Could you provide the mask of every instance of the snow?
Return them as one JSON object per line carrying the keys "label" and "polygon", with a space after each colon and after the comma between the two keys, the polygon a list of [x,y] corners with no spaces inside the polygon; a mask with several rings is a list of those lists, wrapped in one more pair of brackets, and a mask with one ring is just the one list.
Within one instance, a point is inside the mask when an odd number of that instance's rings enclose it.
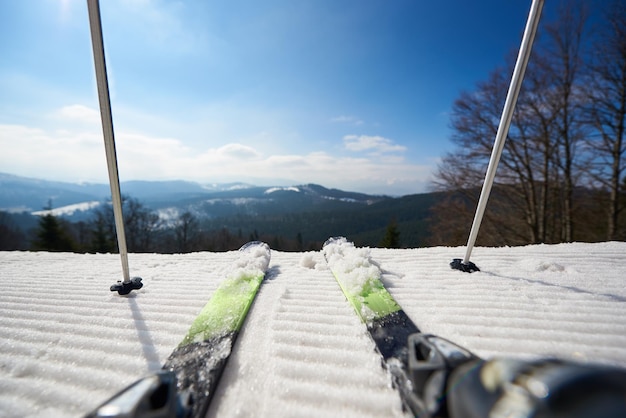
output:
{"label": "snow", "polygon": [[213,205],[223,203],[229,203],[235,205],[247,205],[247,204],[259,201],[260,199],[256,198],[244,197],[239,198],[213,198],[204,200],[205,203]]}
{"label": "snow", "polygon": [[68,205],[62,207],[56,208],[49,210],[44,210],[32,212],[32,215],[39,216],[43,216],[50,215],[58,217],[59,216],[69,216],[73,215],[77,211],[83,212],[88,211],[97,207],[102,203],[99,201],[89,201],[80,203]]}
{"label": "snow", "polygon": [[167,225],[174,225],[177,220],[178,220],[180,216],[180,212],[178,208],[174,207],[169,207],[167,208],[157,209],[156,213],[160,220],[164,222]]}
{"label": "snow", "polygon": [[332,271],[341,276],[342,286],[344,291],[349,297],[351,301],[355,301],[360,305],[359,314],[364,321],[369,323],[376,318],[376,312],[369,308],[366,304],[362,294],[365,289],[370,289],[375,287],[375,282],[380,283],[381,273],[379,267],[371,262],[370,253],[370,249],[357,247],[351,242],[342,237],[329,239],[324,245],[323,252],[328,264]]}
{"label": "snow", "polygon": [[[125,298],[109,291],[109,286],[121,277],[119,255],[33,252],[0,252],[0,417],[80,417],[138,378],[159,369],[187,332],[191,323],[237,259],[238,252],[165,255],[153,254],[129,254],[131,274],[143,277],[144,287]],[[472,259],[483,271],[469,274],[450,269],[448,262],[463,255],[465,248],[370,249],[371,262],[378,266],[391,294],[423,332],[437,334],[487,358],[497,357],[530,358],[554,356],[581,361],[626,366],[626,288],[623,270],[626,259],[626,242],[581,243],[503,248],[475,248]],[[291,416],[318,416],[373,417],[402,415],[400,403],[363,324],[347,302],[319,252],[293,253],[273,251],[266,279],[248,315],[209,412],[211,416]]]}
{"label": "snow", "polygon": [[240,271],[244,275],[252,275],[267,272],[271,258],[271,251],[268,245],[259,241],[253,241],[243,246],[240,252],[245,252],[248,257],[240,257],[235,263],[235,271],[231,275],[236,276]]}
{"label": "snow", "polygon": [[300,192],[299,188],[294,186],[291,186],[287,187],[272,187],[265,190],[264,194],[269,194],[280,191],[285,191]]}
{"label": "snow", "polygon": [[338,198],[330,196],[324,196],[326,195],[320,197],[324,198],[322,199],[331,200],[338,200],[344,202],[358,202],[356,199],[352,198],[348,198],[346,197],[342,198]]}

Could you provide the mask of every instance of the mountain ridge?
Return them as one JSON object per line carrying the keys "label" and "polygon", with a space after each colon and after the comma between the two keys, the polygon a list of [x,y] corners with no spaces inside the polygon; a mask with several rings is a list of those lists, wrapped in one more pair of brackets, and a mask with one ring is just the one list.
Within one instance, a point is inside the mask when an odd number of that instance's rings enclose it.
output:
{"label": "mountain ridge", "polygon": [[[148,181],[144,180],[132,180],[119,183],[122,194],[138,199],[157,209],[166,202],[179,202],[197,199],[238,198],[246,197],[257,198],[270,198],[282,193],[302,192],[321,199],[370,204],[389,197],[327,188],[314,183],[286,186],[260,186],[243,183],[222,183],[204,184],[192,181],[180,180]],[[0,210],[10,212],[35,212],[43,209],[56,208],[99,200],[104,201],[110,199],[110,187],[103,183],[81,183],[65,182],[19,176],[0,172]]]}
{"label": "mountain ridge", "polygon": [[[345,235],[364,245],[377,245],[392,221],[402,230],[402,246],[421,246],[426,238],[431,205],[437,199],[436,194],[423,194],[394,197],[345,191],[312,183],[288,186],[257,186],[245,183],[212,184],[208,185],[180,180],[170,181],[133,181],[121,183],[122,194],[134,200],[159,217],[161,228],[174,228],[184,214],[189,213],[197,220],[197,229],[204,231],[226,230],[235,235],[254,235],[258,233],[293,240],[297,237],[308,242],[322,242],[330,236]],[[28,178],[0,173],[0,212],[7,213],[25,234],[34,229],[39,216],[51,214],[72,223],[88,223],[95,219],[96,211],[102,211],[102,205],[110,205],[110,190],[107,184],[85,184],[67,183]]]}

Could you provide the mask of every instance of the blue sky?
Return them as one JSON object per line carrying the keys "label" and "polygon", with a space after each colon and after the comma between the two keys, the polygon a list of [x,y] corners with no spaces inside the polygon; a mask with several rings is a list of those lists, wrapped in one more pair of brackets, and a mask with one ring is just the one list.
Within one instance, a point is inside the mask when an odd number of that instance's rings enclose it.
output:
{"label": "blue sky", "polygon": [[[435,0],[301,0],[225,1],[101,0],[101,12],[121,181],[183,179],[208,183],[242,181],[260,185],[284,185],[312,183],[354,191],[400,195],[427,191],[431,175],[443,153],[450,151],[449,111],[462,90],[470,90],[518,48],[531,0]],[[108,182],[85,0],[0,1],[0,171],[25,176],[67,181]],[[550,19],[552,5],[547,4],[542,20]]]}

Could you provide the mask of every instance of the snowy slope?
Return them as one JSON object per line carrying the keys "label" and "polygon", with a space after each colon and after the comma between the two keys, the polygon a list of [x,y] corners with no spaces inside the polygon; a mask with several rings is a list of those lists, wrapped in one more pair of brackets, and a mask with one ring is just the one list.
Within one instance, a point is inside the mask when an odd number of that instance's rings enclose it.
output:
{"label": "snowy slope", "polygon": [[[0,252],[0,417],[31,417],[82,416],[124,386],[160,367],[223,278],[237,253],[197,253],[181,255],[130,254],[131,274],[143,277],[145,287],[130,297],[121,297],[107,290],[121,275],[119,256],[56,253]],[[626,262],[626,243],[544,245],[512,248],[476,248],[472,259],[484,271],[468,275],[449,269],[451,258],[463,256],[464,248],[430,248],[403,250],[371,249],[372,258],[380,264],[386,285],[405,311],[423,331],[444,336],[485,357],[509,356],[526,358],[549,355],[626,366],[626,286],[622,269]],[[320,253],[287,253],[273,251],[269,274],[250,312],[209,414],[223,416],[274,416],[278,410],[284,416],[402,416],[399,399],[392,389],[371,341],[324,264]]]}

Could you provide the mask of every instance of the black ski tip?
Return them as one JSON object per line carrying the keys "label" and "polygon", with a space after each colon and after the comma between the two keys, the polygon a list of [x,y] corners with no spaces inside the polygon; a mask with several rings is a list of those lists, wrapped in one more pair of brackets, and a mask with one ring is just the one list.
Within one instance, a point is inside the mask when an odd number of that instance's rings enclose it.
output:
{"label": "black ski tip", "polygon": [[116,394],[89,414],[84,418],[102,418],[107,417],[111,418],[132,417],[187,417],[189,409],[188,398],[183,394],[177,393],[177,378],[174,372],[166,370],[162,370],[135,382]]}
{"label": "black ski tip", "polygon": [[113,292],[117,291],[119,295],[125,295],[129,294],[133,290],[137,290],[143,288],[142,277],[133,277],[129,282],[125,282],[119,281],[111,286],[110,289]]}
{"label": "black ski tip", "polygon": [[478,271],[480,271],[480,269],[472,262],[463,263],[462,259],[456,258],[450,263],[451,268],[454,269],[459,270],[463,272],[470,273]]}

